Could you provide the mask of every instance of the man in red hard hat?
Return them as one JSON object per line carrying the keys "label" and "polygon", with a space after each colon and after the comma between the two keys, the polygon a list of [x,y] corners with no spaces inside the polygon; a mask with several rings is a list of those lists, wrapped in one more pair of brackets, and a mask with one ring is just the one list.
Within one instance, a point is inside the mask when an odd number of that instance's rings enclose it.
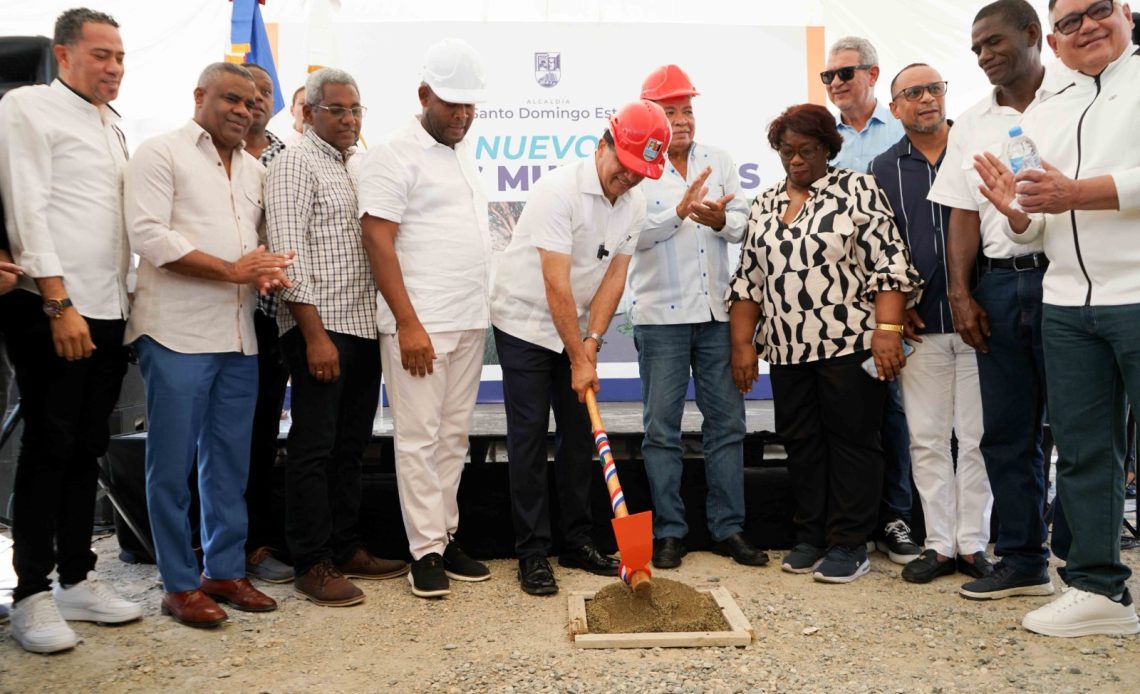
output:
{"label": "man in red hard hat", "polygon": [[744,538],[743,443],[746,430],[743,397],[733,383],[728,315],[723,302],[731,273],[729,244],[741,242],[747,226],[748,204],[741,194],[736,166],[727,152],[695,142],[695,118],[691,98],[699,94],[682,68],[671,64],[657,68],[644,80],[641,96],[660,105],[671,123],[672,136],[663,175],[643,188],[647,204],[647,222],[637,242],[630,266],[631,309],[642,392],[645,437],[641,446],[655,512],[653,565],[658,568],[676,568],[685,552],[684,539],[688,531],[681,494],[682,470],[681,421],[691,372],[697,404],[703,416],[702,436],[707,494],[707,523],[713,551],[746,566],[764,566],[769,558]]}
{"label": "man in red hard hat", "polygon": [[491,301],[491,317],[501,366],[508,427],[508,455],[513,518],[521,589],[536,596],[557,593],[554,574],[546,558],[551,548],[546,435],[552,407],[556,424],[555,466],[564,546],[559,565],[617,577],[619,561],[599,552],[591,540],[592,523],[588,494],[593,467],[593,446],[584,401],[587,391],[598,391],[597,355],[624,288],[627,269],[645,220],[646,200],[636,186],[644,179],[662,176],[671,131],[663,109],[649,101],[627,103],[612,117],[594,155],[545,174],[532,191],[508,247],[499,258]]}

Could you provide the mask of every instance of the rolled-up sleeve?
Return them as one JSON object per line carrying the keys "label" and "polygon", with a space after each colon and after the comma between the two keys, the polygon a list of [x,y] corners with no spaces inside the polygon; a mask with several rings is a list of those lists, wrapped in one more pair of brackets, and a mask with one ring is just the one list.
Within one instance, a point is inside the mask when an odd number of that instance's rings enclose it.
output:
{"label": "rolled-up sleeve", "polygon": [[1128,212],[1140,209],[1140,168],[1132,168],[1112,174],[1113,181],[1117,192],[1119,211]]}
{"label": "rolled-up sleeve", "polygon": [[726,310],[731,310],[733,304],[739,301],[752,301],[762,306],[763,302],[764,269],[758,252],[759,236],[757,232],[760,216],[768,213],[764,212],[759,197],[752,204],[753,213],[748,222],[738,266],[730,281],[724,298]]}
{"label": "rolled-up sleeve", "polygon": [[865,220],[858,228],[856,246],[859,263],[864,267],[868,278],[862,294],[869,301],[880,291],[900,291],[908,296],[908,306],[913,306],[919,300],[922,281],[921,276],[911,263],[908,250],[897,228],[891,208],[886,195],[870,175],[852,177],[852,195],[855,207],[853,214]]}
{"label": "rolled-up sleeve", "polygon": [[265,185],[266,221],[269,249],[275,252],[297,250],[293,263],[285,272],[293,287],[281,289],[278,295],[282,301],[293,303],[314,304],[315,300],[310,273],[313,248],[309,232],[316,182],[316,177],[306,164],[301,152],[296,149],[288,149],[272,161],[267,174]]}
{"label": "rolled-up sleeve", "polygon": [[126,169],[124,193],[124,213],[131,250],[158,268],[185,256],[196,249],[182,234],[171,228],[174,196],[173,155],[165,146],[149,141],[143,144],[131,159]]}
{"label": "rolled-up sleeve", "polygon": [[22,266],[28,276],[34,278],[63,276],[63,269],[48,226],[48,210],[52,187],[52,147],[48,133],[40,131],[38,118],[24,109],[24,101],[13,95],[0,108],[0,129],[4,134],[0,139],[0,164],[3,168],[0,177],[8,207],[9,224],[7,229],[13,261]]}

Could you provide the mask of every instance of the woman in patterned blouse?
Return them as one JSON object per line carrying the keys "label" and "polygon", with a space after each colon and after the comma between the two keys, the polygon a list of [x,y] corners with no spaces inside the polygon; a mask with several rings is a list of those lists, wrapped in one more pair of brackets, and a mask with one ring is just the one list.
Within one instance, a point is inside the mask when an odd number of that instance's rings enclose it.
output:
{"label": "woman in patterned blouse", "polygon": [[[869,570],[865,544],[877,521],[883,462],[879,433],[885,397],[885,379],[893,379],[905,364],[902,337],[908,295],[914,295],[921,282],[897,230],[887,198],[871,176],[828,166],[844,144],[833,117],[821,106],[806,104],[790,107],[769,126],[768,141],[779,155],[787,177],[754,199],[739,266],[727,293],[733,344],[733,375],[739,389],[747,393],[758,374],[758,352],[769,362],[777,432],[784,441],[796,503],[796,545],[783,561],[784,571],[813,574],[817,581],[848,584]],[[872,358],[879,378],[869,377],[860,364]]]}

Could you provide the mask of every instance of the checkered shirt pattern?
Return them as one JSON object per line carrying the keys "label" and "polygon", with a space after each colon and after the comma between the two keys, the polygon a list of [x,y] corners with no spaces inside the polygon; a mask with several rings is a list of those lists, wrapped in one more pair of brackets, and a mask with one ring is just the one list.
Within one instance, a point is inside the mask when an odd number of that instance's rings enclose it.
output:
{"label": "checkered shirt pattern", "polygon": [[[286,143],[270,131],[266,130],[268,144],[262,152],[259,160],[262,165],[268,168],[273,159],[286,148]],[[262,295],[258,295],[256,310],[271,318],[275,319],[277,315],[278,301],[276,293],[269,293]]]}

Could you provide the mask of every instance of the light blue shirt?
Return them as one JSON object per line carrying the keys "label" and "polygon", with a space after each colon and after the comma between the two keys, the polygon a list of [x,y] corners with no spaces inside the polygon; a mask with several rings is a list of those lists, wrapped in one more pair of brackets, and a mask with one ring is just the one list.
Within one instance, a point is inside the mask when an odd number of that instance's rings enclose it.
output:
{"label": "light blue shirt", "polygon": [[862,131],[857,131],[852,127],[842,122],[842,116],[837,116],[837,128],[845,141],[839,155],[830,163],[837,168],[847,168],[860,173],[867,173],[872,160],[900,140],[905,134],[903,126],[890,112],[889,107],[880,101],[876,101],[874,112]]}
{"label": "light blue shirt", "polygon": [[[749,202],[742,194],[736,166],[728,154],[716,148],[694,143],[690,150],[687,167],[687,179],[670,163],[659,180],[645,179],[640,185],[647,202],[646,224],[640,235],[629,272],[631,322],[638,325],[687,324],[729,320],[723,301],[730,277],[729,244],[741,242],[746,231]],[[708,189],[705,200],[716,200],[731,193],[736,195],[726,206],[726,223],[720,231],[677,216],[676,209],[691,182],[697,178],[707,165],[713,168],[705,183]]]}

